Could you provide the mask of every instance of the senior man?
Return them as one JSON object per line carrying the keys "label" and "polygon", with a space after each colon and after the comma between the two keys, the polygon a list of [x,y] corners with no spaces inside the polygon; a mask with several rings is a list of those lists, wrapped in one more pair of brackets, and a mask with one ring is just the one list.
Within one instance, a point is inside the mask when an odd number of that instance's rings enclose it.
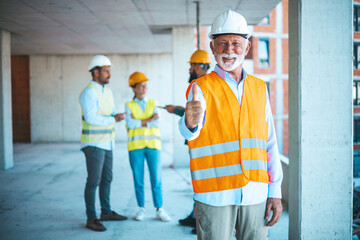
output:
{"label": "senior man", "polygon": [[243,67],[243,61],[251,46],[248,40],[250,36],[246,20],[243,16],[233,11],[229,10],[220,14],[214,19],[209,36],[211,38],[210,47],[217,63],[214,71],[194,81],[187,91],[188,101],[186,107],[185,114],[179,122],[179,128],[181,133],[188,141],[191,162],[190,166],[194,191],[195,211],[198,239],[225,240],[232,239],[235,227],[237,239],[250,239],[257,240],[268,239],[268,226],[272,226],[279,220],[282,211],[281,192],[282,171],[275,132],[266,85],[262,80],[246,73]]}

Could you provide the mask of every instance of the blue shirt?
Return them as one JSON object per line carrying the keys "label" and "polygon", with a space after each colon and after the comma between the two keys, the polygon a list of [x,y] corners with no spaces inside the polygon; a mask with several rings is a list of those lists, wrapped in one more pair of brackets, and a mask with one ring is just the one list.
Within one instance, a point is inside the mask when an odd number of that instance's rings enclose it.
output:
{"label": "blue shirt", "polygon": [[[215,206],[240,205],[251,205],[264,202],[268,198],[281,198],[282,169],[280,159],[275,131],[269,100],[267,94],[266,101],[266,114],[265,112],[266,121],[269,127],[268,132],[267,152],[268,156],[268,163],[269,183],[264,183],[251,181],[245,186],[241,188],[227,190],[207,193],[194,193],[194,200],[210,205]],[[247,75],[246,70],[242,70],[243,75],[239,84],[233,79],[232,75],[222,69],[217,64],[214,70],[229,86],[241,105],[244,81]],[[179,120],[179,129],[182,136],[188,140],[196,139],[199,135],[203,126],[203,122],[201,123],[192,131],[187,128],[185,122],[185,115]],[[203,93],[199,86],[198,96],[204,110],[206,110],[206,104]],[[192,89],[190,89],[188,101],[192,101]]]}
{"label": "blue shirt", "polygon": [[[84,115],[85,121],[89,124],[93,125],[102,126],[116,123],[114,116],[104,116],[98,114],[100,107],[97,95],[94,89],[88,86],[82,93],[80,97],[80,102],[82,110]],[[87,143],[81,142],[81,149],[87,146],[91,146],[96,147],[107,150],[113,150],[115,145],[114,140],[107,142],[99,142]],[[104,88],[105,87],[94,81],[90,82],[100,89],[103,94],[104,92]],[[112,115],[116,115],[115,103],[114,106]],[[111,97],[113,99],[112,94],[110,90]]]}
{"label": "blue shirt", "polygon": [[[132,113],[130,109],[129,109],[127,105],[125,105],[126,117],[125,119],[127,127],[130,129],[141,128],[141,120],[139,119],[135,119],[131,117]],[[139,104],[139,105],[143,112],[145,112],[146,105],[148,100],[147,98],[140,100],[137,98],[135,98],[134,101]],[[151,128],[158,128],[159,122],[159,121],[160,120],[156,119],[149,122],[148,122],[146,127]],[[153,114],[158,113],[158,109],[156,105],[153,112]]]}

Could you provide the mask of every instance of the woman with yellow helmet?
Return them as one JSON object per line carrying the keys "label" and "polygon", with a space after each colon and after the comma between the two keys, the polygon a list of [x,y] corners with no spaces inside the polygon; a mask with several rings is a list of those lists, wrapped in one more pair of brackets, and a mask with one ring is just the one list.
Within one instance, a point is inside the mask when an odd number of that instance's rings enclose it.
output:
{"label": "woman with yellow helmet", "polygon": [[129,87],[131,87],[135,95],[132,101],[126,103],[125,109],[127,113],[126,118],[126,126],[128,133],[128,146],[130,165],[132,170],[135,189],[136,198],[139,209],[133,219],[139,221],[143,220],[145,213],[144,177],[144,164],[145,158],[147,163],[149,172],[154,206],[156,209],[156,219],[163,221],[170,221],[170,218],[166,212],[162,207],[161,167],[161,162],[160,155],[161,145],[160,134],[158,126],[158,114],[155,100],[149,99],[146,98],[148,78],[142,72],[135,72],[129,76]]}

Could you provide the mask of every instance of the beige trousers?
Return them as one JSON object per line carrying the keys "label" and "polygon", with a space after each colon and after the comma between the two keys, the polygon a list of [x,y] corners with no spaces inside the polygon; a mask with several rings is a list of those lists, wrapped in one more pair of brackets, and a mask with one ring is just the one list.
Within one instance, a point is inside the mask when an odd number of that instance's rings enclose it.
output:
{"label": "beige trousers", "polygon": [[207,205],[197,201],[196,200],[194,212],[196,218],[197,238],[199,240],[233,240],[234,228],[236,231],[235,235],[237,240],[264,240],[268,239],[268,229],[266,226],[265,213],[266,205],[266,201],[260,204],[244,206],[228,206],[218,207]]}

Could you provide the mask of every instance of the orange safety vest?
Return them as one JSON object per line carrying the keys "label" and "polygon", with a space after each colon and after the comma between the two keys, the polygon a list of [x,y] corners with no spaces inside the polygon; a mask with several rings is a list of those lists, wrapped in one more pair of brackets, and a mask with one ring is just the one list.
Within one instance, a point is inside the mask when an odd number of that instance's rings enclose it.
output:
{"label": "orange safety vest", "polygon": [[[204,124],[199,136],[195,139],[188,142],[190,157],[190,167],[191,171],[193,188],[194,192],[199,193],[219,191],[238,188],[245,186],[250,181],[269,183],[269,178],[267,168],[267,154],[266,149],[268,138],[268,127],[265,116],[266,104],[266,85],[262,80],[248,74],[245,80],[241,106],[233,92],[226,82],[218,75],[214,72],[211,73],[196,80],[204,95],[206,103],[206,115]],[[190,84],[187,91],[187,98],[191,86]]]}

